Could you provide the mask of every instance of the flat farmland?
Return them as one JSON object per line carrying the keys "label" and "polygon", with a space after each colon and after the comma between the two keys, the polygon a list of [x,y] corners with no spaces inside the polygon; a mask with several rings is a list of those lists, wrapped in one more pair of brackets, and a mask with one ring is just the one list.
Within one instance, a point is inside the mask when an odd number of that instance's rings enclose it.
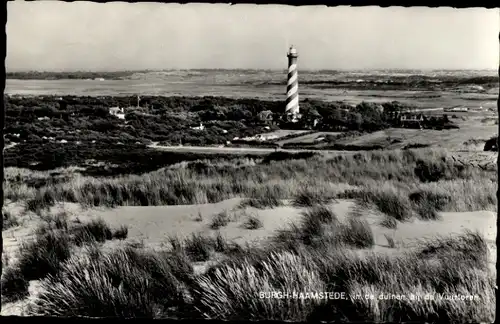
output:
{"label": "flat farmland", "polygon": [[465,120],[456,120],[452,119],[461,129],[455,129],[441,130],[423,129],[391,128],[364,135],[354,138],[348,138],[338,141],[338,143],[352,145],[381,145],[388,149],[399,149],[411,144],[420,144],[447,149],[451,151],[458,151],[462,150],[475,151],[482,151],[484,146],[485,141],[498,133],[498,125],[492,125],[487,118],[481,117],[476,117]]}

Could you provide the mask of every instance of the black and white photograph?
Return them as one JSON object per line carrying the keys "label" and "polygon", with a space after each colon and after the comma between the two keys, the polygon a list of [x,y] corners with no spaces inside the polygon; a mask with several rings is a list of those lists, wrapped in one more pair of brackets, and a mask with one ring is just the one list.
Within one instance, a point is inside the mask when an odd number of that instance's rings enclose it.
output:
{"label": "black and white photograph", "polygon": [[7,5],[4,107],[1,304],[1,317],[48,317],[252,320],[296,321],[490,323],[496,318],[499,62],[500,10],[487,8],[346,6],[209,3],[9,1]]}

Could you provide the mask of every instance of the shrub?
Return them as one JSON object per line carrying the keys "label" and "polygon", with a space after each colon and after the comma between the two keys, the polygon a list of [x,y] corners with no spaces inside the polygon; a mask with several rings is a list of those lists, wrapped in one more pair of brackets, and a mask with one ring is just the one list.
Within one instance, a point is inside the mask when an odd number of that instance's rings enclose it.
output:
{"label": "shrub", "polygon": [[218,228],[226,226],[229,224],[230,220],[227,210],[225,210],[219,213],[214,216],[210,225],[211,228],[215,230],[220,229]]}
{"label": "shrub", "polygon": [[416,166],[414,170],[416,176],[423,182],[436,182],[445,177],[445,170],[442,164],[431,161],[418,160]]}
{"label": "shrub", "polygon": [[436,192],[428,190],[420,190],[412,192],[409,196],[410,200],[416,204],[421,205],[425,204],[430,206],[438,211],[443,211],[446,207],[451,201],[451,197],[449,194],[445,193]]}
{"label": "shrub", "polygon": [[255,215],[249,215],[244,225],[245,228],[251,230],[258,229],[263,227],[263,224],[261,220]]}

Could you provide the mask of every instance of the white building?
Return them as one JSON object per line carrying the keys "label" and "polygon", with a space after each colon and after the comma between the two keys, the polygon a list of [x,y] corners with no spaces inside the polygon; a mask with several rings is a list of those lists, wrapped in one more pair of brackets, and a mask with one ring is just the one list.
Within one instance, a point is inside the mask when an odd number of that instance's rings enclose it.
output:
{"label": "white building", "polygon": [[205,128],[205,127],[201,122],[200,125],[196,127],[191,127],[191,129],[195,130],[199,130],[203,131]]}
{"label": "white building", "polygon": [[109,110],[110,114],[115,116],[121,119],[125,119],[125,115],[124,108],[114,107],[109,108]]}

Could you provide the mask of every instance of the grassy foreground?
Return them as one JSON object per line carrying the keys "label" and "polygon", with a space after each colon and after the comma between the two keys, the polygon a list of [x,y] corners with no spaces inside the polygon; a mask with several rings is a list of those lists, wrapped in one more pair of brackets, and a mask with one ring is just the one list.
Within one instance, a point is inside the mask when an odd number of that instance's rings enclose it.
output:
{"label": "grassy foreground", "polygon": [[[488,270],[488,249],[486,241],[480,233],[469,232],[453,237],[443,237],[421,244],[418,248],[391,255],[370,251],[374,244],[374,235],[369,224],[355,215],[341,223],[327,204],[335,199],[356,199],[360,208],[373,208],[385,214],[384,226],[392,228],[415,217],[426,220],[439,219],[439,211],[496,210],[496,172],[456,163],[446,152],[430,149],[370,152],[339,156],[271,156],[261,159],[242,159],[238,161],[201,161],[181,164],[142,175],[102,178],[84,177],[69,169],[58,170],[58,178],[47,172],[35,172],[12,168],[6,170],[5,198],[12,201],[24,202],[26,209],[44,215],[47,208],[58,202],[74,202],[88,206],[161,205],[196,204],[221,201],[231,197],[247,197],[241,205],[262,208],[279,207],[286,198],[294,205],[305,209],[300,223],[277,233],[266,247],[239,246],[220,235],[209,237],[198,234],[186,239],[170,238],[162,251],[125,243],[112,248],[102,246],[106,241],[127,238],[127,228],[112,229],[101,220],[86,224],[72,224],[62,215],[42,217],[45,223],[34,232],[34,241],[22,244],[17,262],[2,259],[2,301],[14,301],[27,297],[30,281],[40,280],[41,292],[30,301],[27,313],[33,315],[106,317],[112,316],[160,318],[254,319],[295,320],[487,322],[495,320],[495,282]],[[202,274],[194,271],[193,262],[219,260]],[[212,224],[215,230],[223,226],[228,216],[221,213]],[[262,226],[257,218],[248,216],[247,229],[256,229]],[[338,294],[330,297],[299,294],[308,292],[330,292]],[[8,215],[9,226],[16,226],[15,217]],[[389,247],[396,245],[388,239]],[[278,293],[289,293],[288,298]]]}
{"label": "grassy foreground", "polygon": [[[197,235],[182,241],[172,237],[170,247],[160,251],[125,244],[113,249],[102,249],[100,243],[114,236],[98,234],[112,231],[102,222],[72,226],[61,220],[58,225],[52,224],[36,232],[36,243],[22,249],[20,262],[8,266],[2,277],[2,297],[17,300],[27,295],[29,280],[41,279],[41,291],[28,305],[27,315],[109,317],[185,318],[275,320],[288,320],[399,321],[480,322],[493,321],[495,305],[494,280],[488,272],[488,250],[486,242],[479,233],[467,232],[459,236],[438,238],[403,254],[392,256],[370,252],[359,254],[357,250],[373,246],[373,234],[368,224],[354,218],[342,225],[337,219],[333,210],[319,205],[304,211],[302,223],[275,236],[273,243],[265,248],[242,247],[227,241],[219,234],[215,239]],[[206,259],[216,252],[225,256],[220,262],[212,266],[203,274],[195,274],[191,262]],[[43,274],[39,272],[34,276],[30,265],[34,262],[50,265]],[[75,228],[87,227],[85,240],[75,240]],[[323,292],[336,293],[330,297],[320,296]],[[120,230],[119,238],[126,238],[126,231]],[[459,296],[468,296],[466,301]]]}

